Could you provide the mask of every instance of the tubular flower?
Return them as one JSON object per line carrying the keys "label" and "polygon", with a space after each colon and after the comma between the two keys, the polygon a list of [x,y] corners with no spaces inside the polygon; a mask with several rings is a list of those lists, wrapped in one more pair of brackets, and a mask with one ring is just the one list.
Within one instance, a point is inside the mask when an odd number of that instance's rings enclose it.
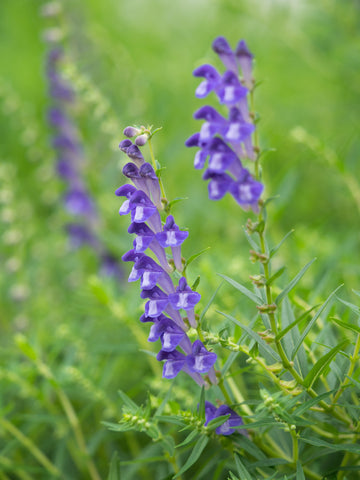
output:
{"label": "tubular flower", "polygon": [[[234,53],[225,37],[218,37],[213,43],[213,50],[218,54],[226,69],[222,76],[213,66],[206,64],[197,68],[193,73],[195,77],[204,77],[203,81],[196,90],[196,97],[203,98],[213,91],[217,95],[219,102],[227,107],[228,111],[227,118],[220,114],[212,106],[204,106],[195,112],[194,118],[204,121],[199,133],[194,134],[185,142],[186,146],[201,148],[195,155],[194,165],[196,169],[203,169],[208,159],[208,166],[202,178],[209,181],[209,199],[220,200],[228,191],[244,210],[252,209],[258,212],[258,203],[263,190],[263,185],[253,177],[249,171],[242,164],[243,160],[256,161],[256,154],[251,137],[256,128],[249,115],[248,99],[249,91],[253,88],[252,67],[252,61],[253,57],[244,41],[240,41]],[[238,72],[239,66],[243,76],[240,77]]]}
{"label": "tubular flower", "polygon": [[[130,214],[131,220],[128,232],[135,235],[132,248],[123,256],[123,260],[133,262],[133,266],[129,276],[129,282],[140,280],[141,298],[146,299],[145,312],[139,320],[152,323],[148,339],[150,342],[161,341],[161,349],[157,356],[158,361],[165,361],[163,369],[163,378],[174,378],[181,371],[187,373],[200,385],[206,384],[202,374],[207,374],[211,383],[217,383],[214,367],[217,357],[215,353],[211,352],[198,340],[191,342],[187,334],[189,327],[197,328],[195,309],[201,297],[199,293],[192,290],[183,275],[177,283],[173,281],[171,274],[175,269],[181,274],[185,268],[181,253],[181,246],[188,236],[188,232],[180,230],[172,215],[168,215],[162,224],[163,202],[159,179],[150,163],[146,162],[138,146],[142,144],[142,140],[134,144],[129,138],[120,142],[119,148],[132,160],[123,167],[123,174],[135,184],[126,184],[117,189],[115,195],[125,198],[118,212],[122,216]],[[129,137],[145,135],[143,130],[128,126],[123,133]],[[148,249],[153,252],[154,258],[145,254]],[[150,137],[150,132],[146,129],[146,135]]]}
{"label": "tubular flower", "polygon": [[218,417],[226,415],[230,415],[228,419],[221,425],[215,429],[216,434],[228,436],[236,432],[240,433],[244,433],[244,429],[238,428],[244,425],[242,418],[234,411],[226,405],[222,405],[218,408],[210,402],[206,401],[205,404],[205,417],[206,419],[205,426],[212,420]]}

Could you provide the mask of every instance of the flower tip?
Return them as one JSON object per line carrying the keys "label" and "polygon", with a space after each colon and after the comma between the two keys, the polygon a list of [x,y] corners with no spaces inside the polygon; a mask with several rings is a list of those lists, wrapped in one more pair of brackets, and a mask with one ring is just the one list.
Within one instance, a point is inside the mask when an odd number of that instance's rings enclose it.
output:
{"label": "flower tip", "polygon": [[148,139],[148,135],[146,133],[141,135],[140,135],[136,138],[135,143],[137,146],[141,146],[145,145]]}
{"label": "flower tip", "polygon": [[236,57],[247,57],[251,59],[255,57],[254,56],[250,51],[248,48],[246,43],[245,40],[240,40],[236,48],[235,53]]}
{"label": "flower tip", "polygon": [[231,48],[225,37],[221,36],[218,36],[213,42],[212,47],[216,54],[231,54],[233,53]]}
{"label": "flower tip", "polygon": [[131,126],[127,126],[123,131],[123,133],[126,137],[131,138],[140,133],[140,130],[136,128]]}

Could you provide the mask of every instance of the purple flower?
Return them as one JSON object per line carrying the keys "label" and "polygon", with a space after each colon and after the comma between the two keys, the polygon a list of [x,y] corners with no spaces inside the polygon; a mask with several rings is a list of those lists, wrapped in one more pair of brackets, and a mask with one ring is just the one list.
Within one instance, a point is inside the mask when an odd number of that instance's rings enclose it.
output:
{"label": "purple flower", "polygon": [[184,241],[188,236],[188,232],[180,231],[179,227],[175,223],[173,216],[169,215],[163,228],[163,231],[156,234],[156,238],[161,246],[162,248],[171,247],[172,252],[175,266],[179,272],[183,271],[183,266],[181,254],[181,246]]}
{"label": "purple flower", "polygon": [[205,401],[205,419],[206,417],[205,427],[212,420],[221,416],[230,415],[230,417],[223,424],[216,428],[215,432],[219,435],[224,435],[228,436],[236,432],[242,432],[242,428],[235,428],[238,427],[242,427],[244,424],[242,418],[237,414],[231,408],[226,405],[222,405],[218,408],[210,402]]}
{"label": "purple flower", "polygon": [[150,342],[154,342],[160,338],[162,345],[162,352],[170,352],[174,350],[186,336],[186,334],[183,329],[178,326],[173,320],[169,318],[164,315],[160,315],[159,317],[153,319],[154,323],[150,330],[149,338],[148,339]]}
{"label": "purple flower", "polygon": [[221,60],[227,69],[232,71],[237,72],[237,65],[235,55],[225,37],[219,36],[213,42],[212,47],[214,51],[218,54]]}
{"label": "purple flower", "polygon": [[220,173],[220,174],[212,172],[210,170],[206,170],[202,178],[206,180],[210,179],[208,186],[209,198],[213,200],[219,200],[224,197],[229,190],[231,186],[234,181],[232,177],[225,173]]}
{"label": "purple flower", "polygon": [[235,52],[236,58],[242,71],[245,85],[250,89],[253,87],[252,68],[253,54],[249,50],[244,40],[241,40],[238,44]]}
{"label": "purple flower", "polygon": [[158,287],[156,286],[151,289],[147,290],[143,290],[140,294],[141,298],[149,298],[149,300],[145,306],[145,312],[146,316],[154,318],[159,316],[165,309],[169,303],[169,299],[167,294]]}
{"label": "purple flower", "polygon": [[193,344],[192,349],[192,353],[186,357],[186,361],[188,366],[191,371],[199,373],[206,373],[212,368],[215,363],[217,359],[217,355],[213,352],[209,352],[204,346],[200,340],[196,340]]}
{"label": "purple flower", "polygon": [[179,284],[177,288],[175,293],[169,295],[169,300],[170,304],[174,310],[184,309],[187,313],[190,324],[192,327],[196,328],[196,322],[195,318],[194,307],[200,300],[201,296],[198,292],[194,292],[187,284],[185,277],[183,277],[179,280]]}
{"label": "purple flower", "polygon": [[202,98],[208,95],[211,91],[215,90],[219,87],[221,80],[221,76],[213,66],[206,64],[194,70],[193,75],[196,77],[203,77],[206,79],[197,87],[195,94],[198,98]]}
{"label": "purple flower", "polygon": [[226,71],[223,76],[221,85],[217,91],[219,98],[221,103],[228,105],[234,105],[247,95],[248,89],[241,85],[237,75],[231,71]]}
{"label": "purple flower", "polygon": [[230,185],[229,191],[233,196],[238,203],[246,210],[250,208],[257,210],[257,206],[258,202],[263,190],[263,184],[253,179],[250,173],[245,169],[243,169],[242,174],[238,180]]}
{"label": "purple flower", "polygon": [[108,252],[101,255],[101,259],[100,274],[104,275],[104,276],[116,278],[119,280],[123,280],[124,274],[115,256],[114,256]]}
{"label": "purple flower", "polygon": [[160,361],[165,359],[166,361],[163,367],[163,378],[171,379],[176,377],[180,371],[184,368],[186,360],[186,356],[179,351],[175,350],[168,352],[161,349],[156,358]]}

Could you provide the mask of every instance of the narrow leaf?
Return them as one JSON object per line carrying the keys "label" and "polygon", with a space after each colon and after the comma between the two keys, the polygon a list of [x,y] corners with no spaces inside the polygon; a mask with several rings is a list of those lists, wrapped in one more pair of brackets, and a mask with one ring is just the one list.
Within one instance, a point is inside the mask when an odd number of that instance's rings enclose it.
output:
{"label": "narrow leaf", "polygon": [[349,341],[345,340],[338,345],[334,347],[326,354],[320,358],[307,375],[304,380],[304,386],[308,388],[312,386],[316,379],[321,375],[324,370],[331,362],[336,355]]}
{"label": "narrow leaf", "polygon": [[219,416],[213,419],[207,424],[207,428],[208,428],[211,430],[213,430],[225,423],[230,417],[230,414],[225,415]]}
{"label": "narrow leaf", "polygon": [[200,396],[198,413],[199,419],[204,422],[205,420],[205,391],[204,386],[202,386]]}
{"label": "narrow leaf", "polygon": [[355,325],[346,323],[334,317],[329,318],[335,323],[340,326],[347,330],[353,331],[354,332],[360,334],[360,327],[359,327]]}
{"label": "narrow leaf", "polygon": [[343,286],[341,285],[338,287],[332,292],[312,319],[308,324],[301,336],[297,344],[296,344],[292,353],[292,360],[294,359],[297,352],[304,340],[314,324],[333,298],[333,297],[338,290]]}
{"label": "narrow leaf", "polygon": [[185,463],[181,468],[177,474],[173,477],[174,479],[179,477],[180,476],[192,466],[199,458],[201,454],[205,448],[209,440],[209,437],[205,436],[201,436],[195,445],[190,455]]}
{"label": "narrow leaf", "polygon": [[307,401],[294,410],[293,415],[298,416],[302,415],[302,414],[321,401],[331,396],[336,390],[331,390],[320,395]]}
{"label": "narrow leaf", "polygon": [[121,398],[126,406],[133,412],[135,413],[138,409],[139,408],[123,391],[119,390],[118,389],[118,393]]}
{"label": "narrow leaf", "polygon": [[110,465],[109,476],[108,474],[107,480],[120,480],[121,477],[120,474],[119,464],[118,455],[116,451],[112,456],[112,457]]}
{"label": "narrow leaf", "polygon": [[351,303],[341,299],[342,298],[337,297],[339,301],[351,309],[355,314],[360,315],[360,307],[357,306]]}
{"label": "narrow leaf", "polygon": [[267,280],[266,285],[270,285],[278,278],[283,274],[286,269],[285,265],[278,270]]}
{"label": "narrow leaf", "polygon": [[245,287],[234,280],[227,276],[222,274],[217,274],[221,277],[246,296],[258,305],[262,305],[263,303],[262,298],[257,295]]}
{"label": "narrow leaf", "polygon": [[321,447],[323,447],[330,450],[339,451],[346,451],[360,455],[360,444],[332,444],[321,439],[313,437],[301,437],[301,440],[306,443],[316,446]]}
{"label": "narrow leaf", "polygon": [[296,480],[305,480],[305,477],[302,466],[299,460],[298,460],[296,464],[297,468],[296,473]]}
{"label": "narrow leaf", "polygon": [[283,290],[277,297],[275,300],[275,305],[279,305],[283,298],[293,289],[303,276],[311,265],[313,264],[316,259],[315,257],[314,259],[310,261],[307,265],[305,265],[302,269],[294,278]]}
{"label": "narrow leaf", "polygon": [[207,312],[214,300],[216,296],[216,295],[223,284],[223,281],[217,288],[213,295],[212,296],[204,309],[201,313],[200,316],[199,321],[200,325],[202,320],[203,319]]}
{"label": "narrow leaf", "polygon": [[219,311],[218,313],[219,313],[227,318],[232,321],[240,327],[264,349],[276,362],[280,362],[281,360],[278,354],[261,338],[258,334],[248,327],[239,322],[239,321],[230,315],[224,313]]}
{"label": "narrow leaf", "polygon": [[287,239],[294,231],[293,229],[289,231],[279,243],[279,244],[274,247],[270,250],[270,258],[275,255],[275,254],[279,249],[282,245]]}
{"label": "narrow leaf", "polygon": [[187,260],[185,264],[184,271],[185,273],[186,268],[197,258],[210,249],[210,247],[208,247],[193,255]]}
{"label": "narrow leaf", "polygon": [[286,327],[277,334],[276,339],[279,340],[282,338],[294,327],[309,315],[311,311],[312,311],[320,305],[321,304],[318,304],[309,309],[305,312],[299,317],[292,322]]}
{"label": "narrow leaf", "polygon": [[190,444],[195,441],[195,438],[198,437],[199,433],[197,430],[193,430],[185,439],[184,441],[177,445],[176,444],[176,448],[183,447]]}
{"label": "narrow leaf", "polygon": [[241,480],[253,480],[253,478],[244,465],[241,461],[239,456],[235,454],[234,456],[235,460],[236,467],[237,469],[237,473],[238,473]]}

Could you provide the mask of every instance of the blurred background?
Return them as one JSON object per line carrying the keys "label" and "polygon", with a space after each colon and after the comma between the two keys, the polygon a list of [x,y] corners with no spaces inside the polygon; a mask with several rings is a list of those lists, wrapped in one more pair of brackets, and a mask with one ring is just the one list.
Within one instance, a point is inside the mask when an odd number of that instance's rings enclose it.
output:
{"label": "blurred background", "polygon": [[[169,388],[161,382],[161,367],[138,348],[157,351],[146,343],[147,327],[137,322],[142,312],[138,285],[127,284],[128,264],[122,265],[123,278],[102,276],[98,258],[91,247],[71,248],[65,226],[72,219],[62,205],[65,183],[56,172],[56,156],[51,144],[53,132],[46,117],[51,102],[45,66],[50,44],[43,40],[50,28],[61,34],[64,56],[61,68],[76,94],[70,111],[83,151],[83,180],[97,207],[96,233],[102,244],[118,260],[133,244],[127,232],[128,218],[117,215],[121,203],[113,191],[125,182],[121,170],[127,159],[118,148],[124,126],[135,124],[163,127],[153,140],[156,157],[164,168],[163,179],[169,200],[184,197],[172,210],[178,225],[191,233],[182,250],[186,258],[210,246],[189,268],[190,283],[200,274],[199,290],[204,308],[220,282],[216,273],[223,273],[250,286],[248,275],[257,273],[257,266],[249,263],[249,247],[242,231],[251,214],[242,211],[231,197],[210,203],[202,173],[193,169],[194,149],[186,149],[183,142],[201,127],[191,116],[204,102],[193,95],[198,82],[191,72],[203,62],[221,66],[210,46],[217,35],[225,35],[233,47],[243,37],[255,56],[256,109],[260,116],[258,127],[262,149],[273,149],[264,156],[263,169],[267,197],[277,197],[268,207],[268,241],[276,245],[291,229],[295,229],[274,262],[288,266],[280,285],[293,277],[311,258],[318,257],[296,292],[311,304],[322,300],[341,283],[345,283],[340,296],[352,299],[351,289],[360,290],[359,248],[360,184],[360,81],[360,2],[335,0],[172,0],[62,0],[60,17],[45,17],[39,13],[44,4],[37,0],[2,0],[0,4],[0,262],[0,317],[1,325],[0,358],[0,478],[54,478],[58,475],[45,466],[34,453],[37,445],[62,473],[61,478],[88,478],[82,456],[62,395],[70,400],[81,426],[89,451],[104,479],[107,475],[109,462],[115,450],[125,460],[141,454],[146,446],[142,436],[126,437],[126,441],[102,427],[101,420],[117,420],[119,412],[118,388],[141,400],[148,389],[154,397]],[[244,315],[249,305],[225,286],[208,314],[208,321],[220,326],[215,310],[220,307],[235,315]],[[192,399],[179,387],[176,398],[183,409],[191,404]],[[127,478],[137,478],[136,468],[127,467]]]}

